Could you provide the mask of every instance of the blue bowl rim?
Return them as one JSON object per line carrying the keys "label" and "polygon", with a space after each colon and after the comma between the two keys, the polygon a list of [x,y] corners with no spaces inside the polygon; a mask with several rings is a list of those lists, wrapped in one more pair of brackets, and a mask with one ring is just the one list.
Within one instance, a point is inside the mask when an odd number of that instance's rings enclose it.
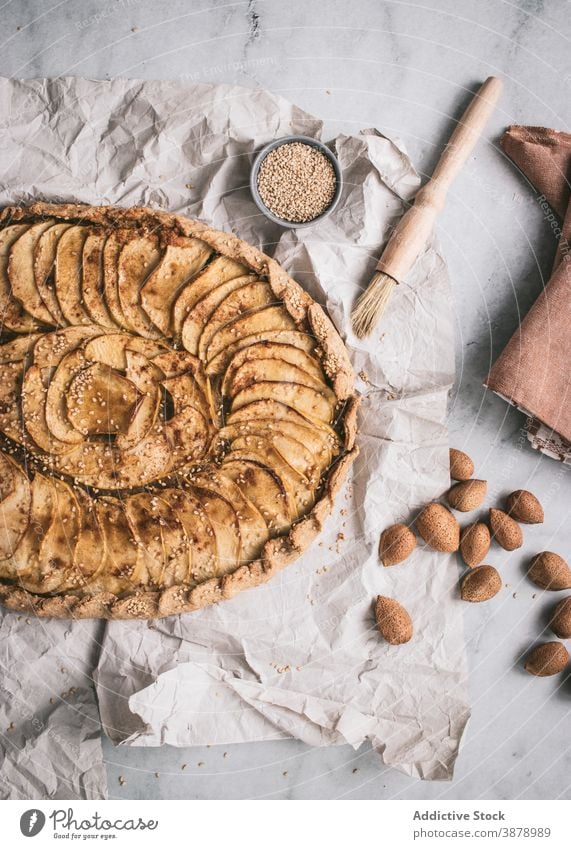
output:
{"label": "blue bowl rim", "polygon": [[[259,209],[270,221],[288,229],[305,228],[316,224],[328,217],[338,205],[342,193],[343,183],[340,165],[334,153],[321,141],[312,137],[301,135],[290,135],[273,140],[262,147],[256,155],[251,167],[250,176],[250,190],[254,201]],[[273,150],[285,144],[294,142],[305,143],[317,149],[325,155],[331,163],[334,169],[336,178],[336,189],[332,200],[327,209],[317,217],[305,222],[291,222],[277,216],[266,207],[259,193],[257,186],[257,179],[260,166],[267,155]]]}

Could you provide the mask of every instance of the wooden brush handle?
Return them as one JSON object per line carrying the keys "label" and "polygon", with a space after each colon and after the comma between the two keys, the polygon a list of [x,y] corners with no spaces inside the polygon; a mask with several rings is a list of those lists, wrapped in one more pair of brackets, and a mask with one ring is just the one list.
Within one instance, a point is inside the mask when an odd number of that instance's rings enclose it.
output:
{"label": "wooden brush handle", "polygon": [[480,88],[464,113],[443,152],[431,178],[417,193],[414,203],[399,221],[376,267],[378,271],[386,273],[397,281],[402,280],[424,248],[431,234],[438,214],[444,206],[447,193],[453,181],[465,163],[477,142],[499,98],[502,88],[502,81],[495,77],[489,77]]}

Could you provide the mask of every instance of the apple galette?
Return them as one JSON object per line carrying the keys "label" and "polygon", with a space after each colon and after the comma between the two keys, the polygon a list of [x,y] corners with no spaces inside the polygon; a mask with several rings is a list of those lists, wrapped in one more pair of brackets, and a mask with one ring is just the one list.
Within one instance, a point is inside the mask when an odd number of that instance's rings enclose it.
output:
{"label": "apple galette", "polygon": [[9,608],[51,617],[150,618],[194,610],[259,584],[296,559],[320,531],[353,458],[357,401],[346,348],[322,309],[273,260],[232,235],[211,229],[203,223],[152,210],[36,203],[28,207],[7,207],[0,215],[0,307],[3,328],[0,349],[0,599]]}

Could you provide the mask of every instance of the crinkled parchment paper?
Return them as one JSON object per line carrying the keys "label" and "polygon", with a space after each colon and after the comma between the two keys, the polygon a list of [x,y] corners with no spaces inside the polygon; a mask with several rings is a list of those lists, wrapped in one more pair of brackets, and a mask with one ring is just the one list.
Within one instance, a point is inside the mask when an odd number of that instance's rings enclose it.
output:
{"label": "crinkled parchment paper", "polygon": [[[348,343],[364,400],[361,415],[360,458],[324,534],[299,561],[265,585],[216,607],[152,623],[41,622],[2,612],[0,715],[2,719],[2,794],[7,797],[99,797],[105,795],[97,709],[106,732],[115,743],[138,746],[212,744],[296,737],[312,745],[371,742],[385,761],[424,779],[449,778],[469,713],[464,692],[464,654],[460,607],[456,599],[457,567],[449,556],[418,548],[406,564],[386,570],[377,563],[378,532],[393,521],[409,521],[418,507],[442,493],[448,484],[447,395],[453,380],[453,347],[449,284],[445,264],[432,244],[394,295],[386,319],[365,345],[351,336],[348,316],[357,290],[370,276],[384,240],[420,181],[404,152],[374,130],[334,140],[345,178],[344,196],[336,214],[317,227],[285,233],[262,219],[248,194],[248,171],[255,149],[272,138],[294,132],[320,136],[321,123],[277,96],[236,87],[119,80],[106,82],[67,78],[58,80],[0,81],[2,112],[0,131],[1,202],[42,199],[157,206],[206,220],[270,251],[326,307]],[[410,644],[394,648],[383,642],[374,628],[373,599],[379,593],[396,597],[410,610],[416,633]],[[97,699],[88,674],[93,670]]]}

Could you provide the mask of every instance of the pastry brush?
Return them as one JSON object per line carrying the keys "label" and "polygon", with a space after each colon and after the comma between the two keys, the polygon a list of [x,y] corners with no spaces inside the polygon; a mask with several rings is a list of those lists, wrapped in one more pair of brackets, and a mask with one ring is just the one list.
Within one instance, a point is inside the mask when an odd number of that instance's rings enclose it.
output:
{"label": "pastry brush", "polygon": [[385,310],[394,286],[401,282],[425,247],[433,229],[437,216],[444,206],[448,190],[475,146],[499,98],[503,82],[497,77],[489,77],[480,88],[464,113],[443,152],[431,178],[417,193],[413,204],[404,215],[394,230],[376,266],[376,271],[368,287],[357,300],[351,315],[354,333],[361,338],[368,336]]}

